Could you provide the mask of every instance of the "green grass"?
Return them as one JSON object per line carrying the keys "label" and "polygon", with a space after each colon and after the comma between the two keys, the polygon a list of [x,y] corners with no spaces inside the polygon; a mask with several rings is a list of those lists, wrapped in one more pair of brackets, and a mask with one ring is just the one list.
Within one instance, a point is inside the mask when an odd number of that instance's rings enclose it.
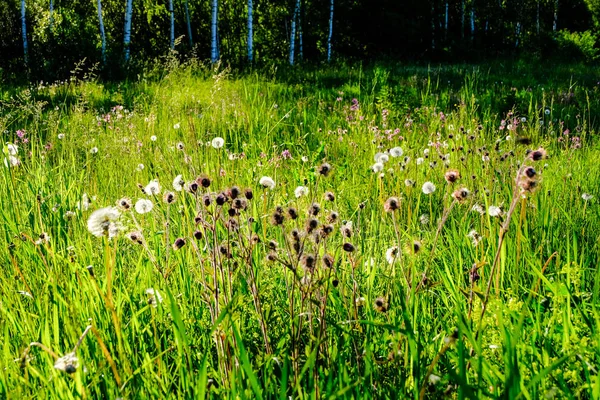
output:
{"label": "green grass", "polygon": [[[445,393],[452,398],[600,398],[598,331],[600,327],[598,262],[600,155],[597,133],[600,99],[593,69],[582,66],[550,66],[538,75],[527,64],[423,67],[388,65],[235,74],[193,63],[182,65],[171,63],[141,76],[136,82],[103,83],[91,77],[53,85],[2,88],[0,92],[0,129],[6,158],[9,143],[17,143],[19,165],[10,168],[0,165],[2,234],[0,250],[0,398],[290,398],[440,398]],[[117,237],[94,237],[86,224],[93,211],[114,205],[123,197],[152,200],[151,212],[121,211]],[[232,217],[227,216],[235,201],[216,206],[216,196],[235,187],[253,189],[253,198]],[[172,205],[162,199],[179,173],[188,184],[201,175],[211,178],[210,188],[178,192]],[[317,240],[305,230],[313,202],[320,203],[319,228],[330,223],[334,230]],[[523,163],[535,167],[536,189],[522,194],[514,183]],[[375,154],[400,146],[404,155],[390,158],[381,172],[373,172]],[[54,367],[57,358],[74,351],[79,361],[71,374]],[[526,158],[527,148],[547,150],[548,158],[535,162]],[[162,191],[154,197],[139,190],[157,178]],[[475,205],[501,207],[500,217],[473,211]],[[466,201],[454,202],[450,193],[463,186],[471,192]],[[388,214],[383,206],[390,196],[399,197],[399,208]],[[460,172],[460,180],[450,185],[443,177],[449,168]],[[277,187],[267,190],[258,183],[262,176],[273,177]],[[286,217],[283,226],[271,223],[280,205]],[[402,250],[390,264],[385,254],[394,245]],[[429,180],[437,189],[426,196],[420,188]],[[222,136],[225,146],[216,150],[208,142]],[[333,167],[328,177],[318,173],[323,162]],[[307,186],[309,195],[295,198],[296,187]],[[321,256],[331,254],[334,267],[326,268]],[[474,229],[481,237],[476,246],[467,235]],[[296,221],[287,216],[289,206],[299,211]],[[180,250],[171,247],[178,237],[186,240]],[[141,244],[126,237],[138,230]],[[299,242],[292,238],[294,228],[301,232]],[[343,236],[350,220],[352,236]],[[322,197],[331,190],[334,202]],[[16,131],[25,130],[25,144]]]}

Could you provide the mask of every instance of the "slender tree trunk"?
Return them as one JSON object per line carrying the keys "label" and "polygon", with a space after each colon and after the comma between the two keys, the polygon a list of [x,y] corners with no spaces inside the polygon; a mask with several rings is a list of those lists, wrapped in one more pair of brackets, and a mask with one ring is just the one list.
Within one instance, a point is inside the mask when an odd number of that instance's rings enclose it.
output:
{"label": "slender tree trunk", "polygon": [[299,12],[300,4],[300,0],[297,0],[296,3],[293,14],[292,18],[291,27],[290,42],[289,61],[290,65],[294,65],[295,47],[296,25],[296,20]]}
{"label": "slender tree trunk", "polygon": [[464,39],[465,23],[465,0],[461,0],[461,39]]}
{"label": "slender tree trunk", "polygon": [[251,64],[253,61],[253,0],[248,0],[247,9],[248,7],[247,28],[248,34],[247,41],[247,52],[248,60]]}
{"label": "slender tree trunk", "polygon": [[554,11],[553,28],[553,32],[555,32],[557,31],[558,21],[558,16],[559,0],[555,0]]}
{"label": "slender tree trunk", "polygon": [[218,37],[217,39],[218,33],[218,0],[212,0],[212,8],[211,31],[211,60],[213,63],[217,62],[219,57],[218,54]]}
{"label": "slender tree trunk", "polygon": [[516,29],[516,35],[515,48],[518,48],[519,44],[520,37],[521,31],[521,23],[519,22],[517,22]]}
{"label": "slender tree trunk", "polygon": [[435,48],[435,3],[436,2],[432,1],[431,6],[431,49],[434,50]]}
{"label": "slender tree trunk", "polygon": [[334,0],[330,0],[330,11],[329,26],[329,30],[327,44],[327,60],[329,63],[331,59],[332,49],[332,40],[333,30],[334,8]]}
{"label": "slender tree trunk", "polygon": [[125,26],[124,29],[124,48],[125,62],[128,62],[130,58],[130,48],[131,36],[132,4],[132,0],[126,0]]}
{"label": "slender tree trunk", "polygon": [[24,56],[24,60],[26,66],[28,63],[28,43],[27,39],[26,18],[26,7],[25,0],[21,0],[21,11],[22,33],[23,46]]}
{"label": "slender tree trunk", "polygon": [[54,20],[53,16],[54,10],[54,0],[50,0],[49,9],[49,26],[51,33],[53,30],[53,26]]}
{"label": "slender tree trunk", "polygon": [[298,14],[298,58],[301,62],[303,59],[303,36],[302,15],[302,7],[301,7]]}
{"label": "slender tree trunk", "polygon": [[540,1],[538,0],[537,3],[536,22],[536,28],[537,34],[539,37],[540,31]]}
{"label": "slender tree trunk", "polygon": [[175,45],[175,30],[174,17],[173,0],[169,0],[168,7],[169,5],[170,21],[170,46],[171,50],[173,50]]}
{"label": "slender tree trunk", "polygon": [[97,9],[99,24],[99,28],[101,40],[102,57],[102,61],[103,65],[106,65],[106,41],[105,30],[102,13],[102,7],[101,0],[97,0]]}
{"label": "slender tree trunk", "polygon": [[193,46],[193,40],[192,35],[191,22],[189,10],[188,0],[184,0],[184,5],[186,16],[186,20],[188,36],[190,48],[194,47]]}
{"label": "slender tree trunk", "polygon": [[475,5],[474,0],[471,5],[470,18],[470,27],[471,41],[473,42],[475,38]]}
{"label": "slender tree trunk", "polygon": [[445,3],[445,8],[444,27],[444,38],[447,39],[448,30],[449,14],[449,4],[447,0]]}

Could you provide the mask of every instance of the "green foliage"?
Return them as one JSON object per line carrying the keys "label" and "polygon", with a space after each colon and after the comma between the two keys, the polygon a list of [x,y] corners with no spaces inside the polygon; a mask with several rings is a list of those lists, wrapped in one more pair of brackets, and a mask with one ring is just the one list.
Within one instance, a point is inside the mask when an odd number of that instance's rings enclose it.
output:
{"label": "green foliage", "polygon": [[600,50],[597,45],[597,35],[590,31],[580,32],[570,32],[566,30],[562,30],[558,32],[556,39],[559,53],[561,57],[565,57],[572,60],[590,61],[594,61],[598,59],[598,54]]}

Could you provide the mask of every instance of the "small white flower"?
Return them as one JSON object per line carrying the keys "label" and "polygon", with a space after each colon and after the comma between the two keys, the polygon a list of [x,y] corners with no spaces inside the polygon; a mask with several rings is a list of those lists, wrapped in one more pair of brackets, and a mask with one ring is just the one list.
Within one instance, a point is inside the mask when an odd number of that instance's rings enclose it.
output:
{"label": "small white flower", "polygon": [[274,189],[276,185],[274,180],[272,178],[265,176],[264,176],[260,178],[259,183],[262,186],[266,188],[268,188],[272,190]]}
{"label": "small white flower", "polygon": [[8,155],[13,156],[17,155],[18,151],[18,146],[15,145],[11,143],[7,143],[6,148]]}
{"label": "small white flower", "polygon": [[385,255],[387,262],[391,265],[398,261],[400,253],[398,246],[393,246],[388,249],[387,250]]}
{"label": "small white flower", "polygon": [[488,215],[492,217],[498,217],[502,215],[502,211],[501,211],[500,207],[494,206],[489,206],[488,209]]}
{"label": "small white flower", "polygon": [[176,130],[180,129],[180,123],[177,123],[173,125],[173,128]]}
{"label": "small white flower", "polygon": [[77,208],[83,211],[87,211],[89,207],[90,203],[90,200],[88,195],[86,194],[88,193],[83,193],[81,200],[77,205]]}
{"label": "small white flower", "polygon": [[177,191],[182,191],[184,187],[185,183],[185,182],[182,177],[182,175],[177,175],[173,181],[173,188]]}
{"label": "small white flower", "polygon": [[374,159],[375,163],[379,163],[384,164],[389,161],[389,156],[385,153],[376,153],[374,157]]}
{"label": "small white flower", "polygon": [[395,147],[391,149],[390,150],[389,152],[391,156],[397,158],[397,157],[401,157],[404,153],[403,154],[403,149],[400,147]]}
{"label": "small white flower", "polygon": [[525,123],[527,121],[526,117],[522,117],[521,120],[522,123]]}
{"label": "small white flower", "polygon": [[405,179],[404,183],[406,187],[411,187],[415,185],[415,182],[413,180],[409,179]]}
{"label": "small white flower", "polygon": [[136,168],[136,169],[138,172],[143,170],[145,168],[144,164],[140,163]]}
{"label": "small white flower", "polygon": [[431,150],[427,148],[423,150],[423,154],[426,156],[429,155],[430,151]]}
{"label": "small white flower", "polygon": [[90,153],[93,154],[94,154],[98,153],[98,149],[97,147],[93,147],[90,149]]}
{"label": "small white flower", "polygon": [[65,134],[63,133],[59,133],[61,134],[57,134],[59,135],[57,136],[59,140],[63,140],[65,138]]}
{"label": "small white flower", "polygon": [[441,381],[441,377],[437,376],[438,375],[431,374],[430,376],[429,374],[428,380],[431,385],[435,385]]}
{"label": "small white flower", "polygon": [[594,196],[590,194],[586,193],[583,193],[582,195],[582,199],[587,202],[587,201],[591,200]]}
{"label": "small white flower", "polygon": [[363,297],[357,297],[355,301],[357,307],[362,307],[366,303],[366,299]]}
{"label": "small white flower", "polygon": [[118,233],[118,227],[116,223],[120,215],[119,211],[114,207],[108,207],[95,210],[88,219],[87,226],[91,234],[97,237],[107,236],[112,237]]}
{"label": "small white flower", "polygon": [[419,165],[423,164],[424,162],[424,158],[420,157],[416,159],[416,164]]}
{"label": "small white flower", "polygon": [[64,355],[64,356],[57,359],[54,365],[54,368],[59,370],[70,374],[75,373],[79,365],[79,361],[75,353],[71,352]]}
{"label": "small white flower", "polygon": [[420,223],[423,225],[427,225],[429,222],[430,221],[429,216],[428,214],[422,214],[419,218]]}
{"label": "small white flower", "polygon": [[509,135],[507,135],[505,139],[506,141],[510,141],[511,140],[511,136]]}
{"label": "small white flower", "polygon": [[149,288],[145,290],[145,294],[147,295],[148,300],[148,304],[152,305],[153,307],[157,307],[158,303],[162,303],[163,299],[161,295],[158,291],[153,288]]}
{"label": "small white flower", "polygon": [[482,215],[486,214],[485,213],[485,209],[479,204],[477,203],[472,206],[471,211],[476,212]]}
{"label": "small white flower", "polygon": [[14,167],[18,166],[20,164],[20,160],[17,157],[13,156],[9,156],[8,158],[4,158],[4,165],[8,168],[9,166]]}
{"label": "small white flower", "polygon": [[176,148],[181,151],[182,150],[184,149],[184,144],[183,142],[179,142],[176,144]]}
{"label": "small white flower", "polygon": [[138,199],[138,200],[135,205],[135,210],[140,214],[148,213],[149,212],[153,209],[153,205],[152,201],[145,199]]}
{"label": "small white flower", "polygon": [[212,141],[211,144],[213,148],[218,149],[222,148],[224,146],[225,142],[223,138],[219,137],[215,137]]}
{"label": "small white flower", "polygon": [[435,186],[433,183],[428,181],[429,182],[425,182],[422,187],[422,192],[427,195],[431,194],[435,191],[436,187]]}
{"label": "small white flower", "polygon": [[157,136],[153,135],[150,137],[150,140],[154,142],[157,141]]}
{"label": "small white flower", "polygon": [[296,198],[299,198],[308,194],[309,192],[309,191],[308,187],[304,186],[299,186],[295,189],[294,193]]}
{"label": "small white flower", "polygon": [[155,180],[150,181],[146,187],[145,186],[144,190],[147,195],[156,195],[160,194],[160,187],[159,183],[157,179],[153,179]]}
{"label": "small white flower", "polygon": [[310,161],[309,160],[307,156],[303,156],[302,155],[301,160],[306,163],[306,162]]}
{"label": "small white flower", "polygon": [[371,168],[373,171],[373,172],[377,173],[382,171],[384,167],[383,163],[377,162],[371,166]]}
{"label": "small white flower", "polygon": [[481,237],[479,233],[475,230],[471,230],[467,235],[468,238],[471,239],[472,242],[475,247],[478,245],[482,238]]}
{"label": "small white flower", "polygon": [[551,111],[549,110],[551,109],[545,109],[545,114],[548,115],[549,115]]}

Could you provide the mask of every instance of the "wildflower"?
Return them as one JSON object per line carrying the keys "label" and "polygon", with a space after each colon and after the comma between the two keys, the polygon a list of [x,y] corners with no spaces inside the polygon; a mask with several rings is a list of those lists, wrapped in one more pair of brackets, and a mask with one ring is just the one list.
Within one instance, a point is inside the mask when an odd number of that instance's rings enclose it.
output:
{"label": "wildflower", "polygon": [[119,211],[113,207],[108,207],[95,210],[88,219],[87,224],[88,229],[94,236],[99,237],[107,235],[112,238],[116,232],[116,222],[120,215]]}
{"label": "wildflower", "polygon": [[351,221],[347,221],[340,227],[340,231],[341,231],[343,237],[349,238],[353,236],[352,222]]}
{"label": "wildflower", "polygon": [[307,156],[302,156],[301,158],[302,162],[306,163],[306,162],[310,161],[309,160]]}
{"label": "wildflower", "polygon": [[13,156],[8,156],[8,160],[7,158],[4,158],[4,163],[5,167],[15,167],[19,165],[20,163],[20,161],[17,157]]}
{"label": "wildflower", "polygon": [[277,211],[276,211],[272,214],[271,221],[273,225],[281,225],[284,223],[285,219],[284,215],[281,213]]}
{"label": "wildflower", "polygon": [[403,155],[403,149],[400,147],[395,147],[391,149],[390,148],[389,154],[393,157],[395,158],[400,157]]}
{"label": "wildflower", "polygon": [[311,218],[307,221],[306,226],[306,232],[310,234],[311,233],[318,227],[319,223],[319,221],[318,220],[314,218]]}
{"label": "wildflower", "polygon": [[397,197],[391,197],[385,202],[384,207],[385,212],[393,212],[399,209],[400,201]]}
{"label": "wildflower", "polygon": [[152,307],[157,307],[158,303],[162,303],[163,299],[161,295],[158,291],[153,288],[149,288],[145,290],[145,294],[147,295],[148,303],[148,304],[154,306]]}
{"label": "wildflower", "polygon": [[146,187],[144,188],[144,192],[148,195],[156,195],[160,194],[160,187],[159,183],[157,179],[153,179],[155,180],[150,181]]}
{"label": "wildflower", "polygon": [[226,195],[222,193],[219,193],[215,199],[215,203],[216,202],[218,206],[222,206],[226,203],[227,199]]}
{"label": "wildflower", "polygon": [[384,297],[379,297],[375,300],[374,304],[376,311],[383,313],[387,312],[388,310],[389,305],[387,301]]}
{"label": "wildflower", "polygon": [[211,142],[212,147],[216,149],[219,149],[223,147],[225,142],[223,138],[219,137],[215,137]]}
{"label": "wildflower", "polygon": [[303,268],[310,271],[314,269],[316,260],[314,256],[310,254],[306,254],[308,255],[304,255],[301,259],[301,264]]}
{"label": "wildflower", "polygon": [[96,154],[98,153],[98,149],[97,147],[93,147],[90,149],[90,153],[92,154]]}
{"label": "wildflower", "polygon": [[427,214],[422,214],[419,218],[420,223],[423,225],[427,225],[430,221],[429,215]]}
{"label": "wildflower", "polygon": [[541,147],[534,151],[532,151],[528,154],[528,158],[534,161],[538,161],[547,157],[547,152]]}
{"label": "wildflower", "polygon": [[549,110],[551,109],[545,109],[545,115],[549,115],[551,111]]}
{"label": "wildflower", "polygon": [[334,258],[329,254],[325,254],[322,258],[323,264],[328,268],[332,268],[334,265]]}
{"label": "wildflower", "polygon": [[409,246],[409,251],[414,255],[418,254],[422,248],[422,244],[421,242],[417,240],[413,240],[411,244],[411,246]]}
{"label": "wildflower", "polygon": [[390,265],[394,264],[397,260],[400,254],[398,246],[392,246],[386,250],[385,256],[387,261]]}
{"label": "wildflower", "polygon": [[309,191],[308,187],[304,186],[299,186],[295,189],[294,193],[296,198],[299,198],[303,196],[308,195]]}
{"label": "wildflower", "polygon": [[319,213],[321,209],[320,204],[319,204],[315,202],[310,207],[308,211],[308,214],[313,216],[317,216]]}
{"label": "wildflower", "polygon": [[265,176],[264,176],[260,178],[259,183],[259,184],[265,188],[272,190],[274,189],[276,185],[274,180],[272,178]]}
{"label": "wildflower", "polygon": [[141,163],[137,165],[136,169],[139,173],[141,171],[145,168],[144,164]]}
{"label": "wildflower", "polygon": [[502,215],[502,211],[501,211],[500,207],[496,206],[489,206],[488,211],[488,215],[492,217],[498,217]]}
{"label": "wildflower", "polygon": [[293,220],[297,219],[298,217],[298,213],[296,209],[292,207],[291,206],[288,210],[288,216]]}
{"label": "wildflower", "polygon": [[337,212],[333,211],[327,216],[327,222],[330,223],[335,223],[338,219],[339,216]]}
{"label": "wildflower", "polygon": [[420,157],[416,159],[416,164],[419,165],[423,164],[424,160],[424,158]]}
{"label": "wildflower", "polygon": [[328,163],[323,163],[318,169],[318,173],[326,177],[327,177],[329,173],[330,173],[332,168],[330,164]]}
{"label": "wildflower", "polygon": [[82,196],[81,201],[77,204],[77,208],[82,210],[83,211],[87,211],[89,207],[90,203],[90,200],[88,195],[86,194],[88,193],[83,193]]}
{"label": "wildflower", "polygon": [[176,130],[180,129],[180,123],[177,123],[173,125],[173,128]]}
{"label": "wildflower", "polygon": [[422,187],[422,192],[427,195],[432,194],[435,190],[436,189],[434,184],[433,183],[428,181],[429,182],[425,182]]}
{"label": "wildflower", "polygon": [[132,205],[131,199],[125,197],[117,201],[117,207],[122,211],[129,211],[127,210],[131,209]]}
{"label": "wildflower", "polygon": [[6,146],[6,153],[11,156],[16,156],[18,152],[18,146],[15,145],[11,143],[7,143]]}
{"label": "wildflower", "polygon": [[414,181],[410,179],[406,179],[404,182],[405,186],[410,187],[414,186],[415,185],[415,181]]}
{"label": "wildflower", "polygon": [[239,187],[235,186],[232,186],[227,192],[228,196],[233,200],[237,198],[240,194],[240,190]]}
{"label": "wildflower", "polygon": [[457,202],[461,203],[468,198],[470,194],[469,190],[465,188],[455,190],[452,194],[452,196]]}
{"label": "wildflower", "polygon": [[244,195],[247,200],[252,200],[253,196],[253,192],[251,188],[246,188],[244,191]]}
{"label": "wildflower", "polygon": [[347,242],[343,244],[343,250],[347,252],[351,252],[355,251],[355,246],[352,244],[348,242]]}
{"label": "wildflower", "polygon": [[382,163],[378,162],[375,163],[375,164],[371,166],[371,169],[376,173],[381,172],[383,170],[384,166]]}
{"label": "wildflower", "polygon": [[533,192],[533,191],[537,186],[537,181],[533,179],[531,179],[527,177],[524,177],[520,179],[519,178],[518,185],[522,190],[524,192]]}
{"label": "wildflower", "polygon": [[211,183],[211,179],[207,176],[205,175],[203,175],[196,179],[196,181],[197,183],[204,188],[206,188],[210,187]]}
{"label": "wildflower", "polygon": [[199,187],[199,185],[196,181],[192,181],[186,185],[187,190],[191,193],[194,194],[196,193]]}
{"label": "wildflower", "polygon": [[175,194],[172,192],[165,192],[164,196],[163,197],[163,201],[168,204],[172,204],[175,200]]}
{"label": "wildflower", "polygon": [[75,217],[76,214],[72,211],[69,210],[68,212],[67,210],[63,216],[63,217],[65,220],[69,220]]}
{"label": "wildflower", "polygon": [[178,192],[183,190],[185,183],[185,182],[182,177],[182,175],[177,175],[173,181],[173,188]]}
{"label": "wildflower", "polygon": [[530,167],[526,167],[523,171],[524,175],[531,179],[535,177],[536,173],[535,169],[534,168],[529,166]]}
{"label": "wildflower", "polygon": [[475,230],[471,230],[467,235],[468,238],[471,239],[473,246],[475,246],[476,247],[478,245],[482,238],[479,233]]}
{"label": "wildflower", "polygon": [[182,142],[178,142],[176,145],[177,150],[178,150],[182,151],[184,148],[184,143]]}
{"label": "wildflower", "polygon": [[376,154],[374,157],[375,164],[376,163],[384,164],[389,161],[389,156],[385,153],[376,153]]}
{"label": "wildflower", "polygon": [[[200,231],[198,230],[194,232],[193,235],[196,240],[201,240],[203,237],[203,233]],[[253,237],[254,239],[254,236]]]}
{"label": "wildflower", "polygon": [[157,136],[153,135],[150,137],[150,140],[154,142],[157,141]]}
{"label": "wildflower", "polygon": [[286,149],[281,153],[281,157],[284,159],[292,159],[292,157],[291,152],[287,149]]}
{"label": "wildflower", "polygon": [[450,170],[448,170],[445,174],[445,180],[449,183],[454,183],[460,178],[460,174],[459,171],[452,169]]}
{"label": "wildflower", "polygon": [[59,370],[70,374],[75,373],[79,365],[79,361],[75,353],[76,352],[70,352],[61,357],[57,359],[54,365],[54,368]]}
{"label": "wildflower", "polygon": [[182,248],[186,243],[185,239],[181,238],[177,238],[172,245],[172,246],[174,250],[178,250]]}
{"label": "wildflower", "polygon": [[366,299],[363,297],[358,297],[357,299],[356,297],[355,303],[357,307],[363,307],[366,302]]}
{"label": "wildflower", "polygon": [[477,203],[472,206],[471,211],[476,212],[482,215],[485,214],[485,209],[479,204]]}
{"label": "wildflower", "polygon": [[135,231],[128,233],[126,236],[129,240],[137,244],[143,244],[143,236],[140,232],[136,231]]}
{"label": "wildflower", "polygon": [[138,199],[138,200],[135,205],[135,209],[137,213],[142,214],[150,212],[153,208],[153,204],[152,201],[145,199]]}
{"label": "wildflower", "polygon": [[582,195],[582,199],[587,202],[587,201],[591,200],[594,196],[590,194],[586,193],[583,193]]}

